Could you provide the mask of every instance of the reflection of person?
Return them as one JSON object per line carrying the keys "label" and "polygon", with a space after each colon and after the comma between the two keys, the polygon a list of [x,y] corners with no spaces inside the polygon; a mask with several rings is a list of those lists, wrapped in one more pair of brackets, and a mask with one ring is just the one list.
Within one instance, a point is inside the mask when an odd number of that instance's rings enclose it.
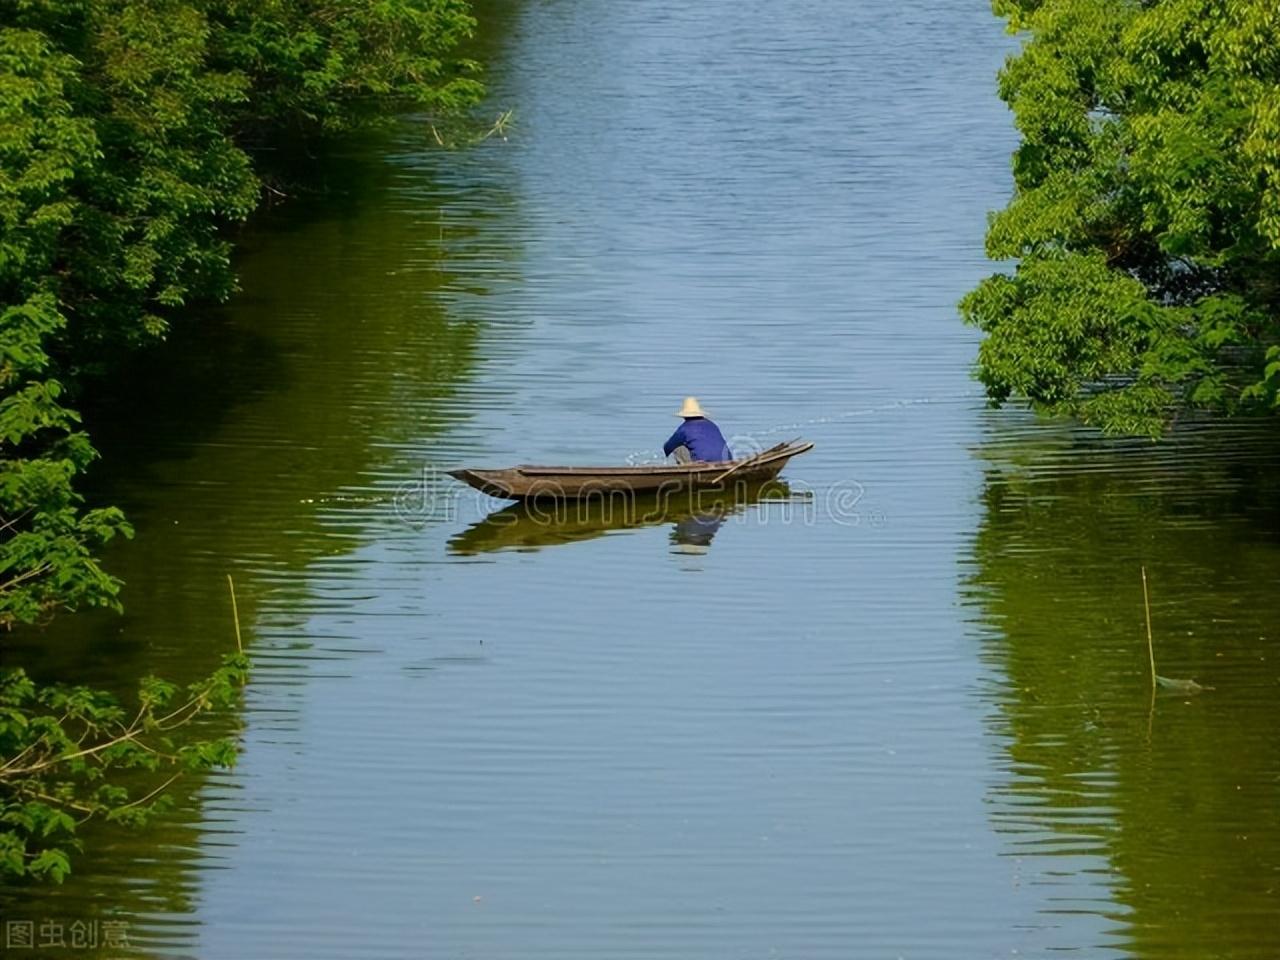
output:
{"label": "reflection of person", "polygon": [[718,426],[708,418],[695,397],[687,397],[677,415],[685,419],[664,445],[664,455],[674,455],[677,462],[684,463],[696,461],[732,461],[732,454]]}
{"label": "reflection of person", "polygon": [[674,553],[705,554],[708,550],[713,539],[726,518],[725,511],[711,511],[687,517],[674,524],[670,536]]}

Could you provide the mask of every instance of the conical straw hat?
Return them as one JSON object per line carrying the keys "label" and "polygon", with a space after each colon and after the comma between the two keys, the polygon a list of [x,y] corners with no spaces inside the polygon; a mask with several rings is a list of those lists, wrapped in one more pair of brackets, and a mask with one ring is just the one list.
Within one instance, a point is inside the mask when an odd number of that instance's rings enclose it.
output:
{"label": "conical straw hat", "polygon": [[683,405],[677,416],[684,418],[699,417],[706,417],[707,415],[698,402],[697,398],[691,396],[685,398]]}

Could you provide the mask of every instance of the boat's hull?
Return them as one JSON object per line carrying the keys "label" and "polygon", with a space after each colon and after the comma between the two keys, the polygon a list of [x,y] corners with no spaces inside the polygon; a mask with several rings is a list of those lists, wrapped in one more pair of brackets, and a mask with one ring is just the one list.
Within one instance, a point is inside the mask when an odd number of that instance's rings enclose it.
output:
{"label": "boat's hull", "polygon": [[738,461],[628,467],[554,467],[524,466],[493,470],[463,469],[451,472],[451,476],[491,496],[515,500],[551,500],[604,498],[622,494],[673,495],[685,492],[767,481],[776,477],[790,458],[811,449],[812,444],[799,444]]}

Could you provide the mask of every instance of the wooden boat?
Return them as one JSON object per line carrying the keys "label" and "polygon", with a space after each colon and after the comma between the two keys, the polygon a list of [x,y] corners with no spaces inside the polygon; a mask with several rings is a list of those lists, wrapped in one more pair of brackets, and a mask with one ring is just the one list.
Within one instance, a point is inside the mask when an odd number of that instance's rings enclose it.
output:
{"label": "wooden boat", "polygon": [[450,472],[451,476],[491,496],[515,500],[564,500],[646,493],[663,495],[754,483],[774,478],[791,458],[812,449],[813,443],[798,441],[784,442],[750,457],[729,461],[632,466],[560,467],[525,465],[502,469],[462,469]]}

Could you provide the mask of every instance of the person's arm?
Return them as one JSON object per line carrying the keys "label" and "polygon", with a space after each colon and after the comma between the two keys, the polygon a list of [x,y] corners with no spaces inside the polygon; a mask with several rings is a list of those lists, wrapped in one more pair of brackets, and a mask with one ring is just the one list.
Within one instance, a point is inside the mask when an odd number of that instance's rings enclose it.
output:
{"label": "person's arm", "polygon": [[676,430],[664,445],[663,449],[666,456],[670,456],[675,449],[682,444],[687,445],[684,423],[682,423]]}

